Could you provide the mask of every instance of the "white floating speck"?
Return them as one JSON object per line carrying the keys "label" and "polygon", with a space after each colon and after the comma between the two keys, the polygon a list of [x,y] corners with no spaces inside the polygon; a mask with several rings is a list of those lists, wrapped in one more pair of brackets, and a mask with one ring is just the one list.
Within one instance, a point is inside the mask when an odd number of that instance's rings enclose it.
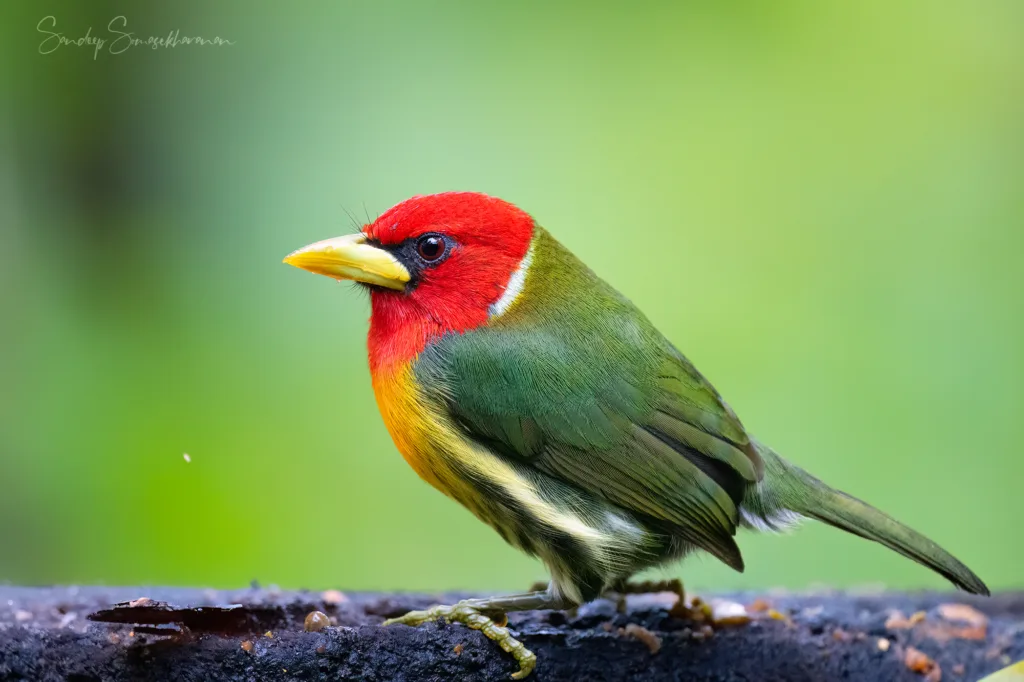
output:
{"label": "white floating speck", "polygon": [[189,454],[187,453],[183,453],[183,458],[186,463],[190,463],[191,462],[191,458]]}

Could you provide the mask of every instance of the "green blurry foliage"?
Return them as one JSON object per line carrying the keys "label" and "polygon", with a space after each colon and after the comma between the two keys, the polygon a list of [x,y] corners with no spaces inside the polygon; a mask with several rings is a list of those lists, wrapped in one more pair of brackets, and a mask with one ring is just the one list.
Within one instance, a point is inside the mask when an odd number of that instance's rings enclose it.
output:
{"label": "green blurry foliage", "polygon": [[[397,454],[377,414],[365,361],[366,296],[279,263],[292,248],[343,233],[409,195],[455,189],[481,190],[517,202],[634,300],[719,388],[755,434],[827,481],[873,503],[943,543],[996,588],[1020,587],[1022,496],[1024,421],[1024,4],[1004,0],[886,3],[636,3],[609,9],[589,3],[185,3],[154,5],[7,2],[0,12],[3,59],[0,108],[0,329],[0,580],[19,582],[155,583],[236,586],[254,579],[289,587],[364,589],[523,589],[544,572],[465,511],[418,480]],[[701,558],[665,570],[699,589],[880,583],[901,587],[942,587],[942,580],[883,548],[810,524],[787,537],[741,537],[748,568],[743,576]],[[232,46],[137,49],[118,55],[67,46],[41,56],[36,25],[49,14],[69,37],[100,33],[122,13],[136,33],[220,35]]]}

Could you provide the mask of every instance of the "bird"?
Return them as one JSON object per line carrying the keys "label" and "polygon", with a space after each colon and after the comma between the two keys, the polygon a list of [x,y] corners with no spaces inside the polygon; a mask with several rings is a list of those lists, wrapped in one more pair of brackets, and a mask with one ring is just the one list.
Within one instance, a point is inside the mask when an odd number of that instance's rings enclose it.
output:
{"label": "bird", "polygon": [[529,610],[567,610],[596,599],[645,569],[671,564],[694,552],[706,552],[739,572],[745,564],[736,540],[737,530],[782,531],[809,517],[881,544],[945,577],[965,592],[987,595],[990,591],[975,573],[936,543],[861,500],[833,488],[789,462],[752,435],[714,387],[632,302],[592,271],[528,213],[509,202],[478,192],[447,192],[413,197],[390,208],[355,234],[315,242],[288,255],[283,262],[337,280],[355,282],[369,290],[368,359],[373,389],[383,421],[401,455],[422,479],[469,510],[514,547],[541,560],[551,577],[546,589],[506,596],[472,599],[413,612],[385,622],[412,626],[442,618],[480,630],[520,663],[513,679],[528,677],[538,661],[508,628],[505,613]]}

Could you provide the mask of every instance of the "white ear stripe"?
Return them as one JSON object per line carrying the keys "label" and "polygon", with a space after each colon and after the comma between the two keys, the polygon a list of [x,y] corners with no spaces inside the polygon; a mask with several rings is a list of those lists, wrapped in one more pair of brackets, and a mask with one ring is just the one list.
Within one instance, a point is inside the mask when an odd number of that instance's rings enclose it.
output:
{"label": "white ear stripe", "polygon": [[534,251],[534,245],[532,240],[528,251],[510,278],[505,290],[499,299],[488,307],[489,315],[492,319],[500,316],[508,310],[522,292],[533,257]]}

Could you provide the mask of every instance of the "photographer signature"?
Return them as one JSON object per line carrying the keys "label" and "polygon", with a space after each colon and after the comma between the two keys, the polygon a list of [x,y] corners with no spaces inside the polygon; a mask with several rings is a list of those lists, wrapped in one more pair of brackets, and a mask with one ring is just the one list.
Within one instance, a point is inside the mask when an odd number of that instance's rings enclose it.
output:
{"label": "photographer signature", "polygon": [[166,36],[155,36],[141,37],[127,30],[127,18],[123,15],[116,16],[107,23],[105,35],[94,35],[91,25],[83,35],[76,38],[67,37],[63,32],[56,31],[57,21],[55,15],[47,15],[39,21],[36,28],[38,32],[47,36],[39,43],[38,50],[39,54],[50,54],[63,47],[92,47],[94,61],[105,50],[114,55],[122,54],[133,48],[147,47],[151,49],[174,48],[181,46],[216,46],[232,46],[236,42],[217,36],[210,38],[198,35],[183,36],[178,29],[171,30]]}

